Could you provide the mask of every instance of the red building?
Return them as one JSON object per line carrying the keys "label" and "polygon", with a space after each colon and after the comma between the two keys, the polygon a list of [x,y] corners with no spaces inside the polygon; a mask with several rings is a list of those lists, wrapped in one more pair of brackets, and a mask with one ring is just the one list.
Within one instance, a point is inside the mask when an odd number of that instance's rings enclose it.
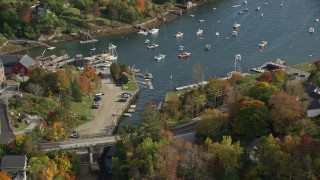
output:
{"label": "red building", "polygon": [[5,75],[14,74],[22,76],[29,76],[29,68],[34,65],[35,65],[35,61],[30,56],[26,55],[1,55],[0,58],[2,59],[3,65],[5,68]]}

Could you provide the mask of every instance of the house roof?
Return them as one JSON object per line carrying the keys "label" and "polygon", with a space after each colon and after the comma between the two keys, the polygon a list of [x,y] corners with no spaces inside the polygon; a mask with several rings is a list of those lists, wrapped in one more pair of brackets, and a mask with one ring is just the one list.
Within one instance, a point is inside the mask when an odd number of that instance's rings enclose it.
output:
{"label": "house roof", "polygon": [[310,97],[314,99],[318,99],[316,100],[320,99],[320,93],[317,93],[319,88],[316,86],[310,83],[307,82],[303,84],[304,88],[304,90],[308,95]]}
{"label": "house roof", "polygon": [[309,110],[320,109],[320,104],[319,100],[313,100],[309,101],[309,104],[307,109]]}
{"label": "house roof", "polygon": [[6,169],[22,169],[26,168],[27,157],[24,155],[6,155],[1,158],[1,170]]}
{"label": "house roof", "polygon": [[34,65],[35,61],[35,60],[30,57],[31,56],[25,55],[20,59],[19,63],[20,62],[24,67],[28,68],[33,65]]}
{"label": "house roof", "polygon": [[13,65],[17,63],[18,61],[18,56],[16,55],[0,55],[0,59],[2,60],[3,65]]}

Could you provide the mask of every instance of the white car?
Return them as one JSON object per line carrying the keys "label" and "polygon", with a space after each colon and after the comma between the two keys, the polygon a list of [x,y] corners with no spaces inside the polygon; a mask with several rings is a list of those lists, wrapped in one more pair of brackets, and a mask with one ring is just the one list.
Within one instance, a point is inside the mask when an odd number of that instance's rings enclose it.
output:
{"label": "white car", "polygon": [[106,67],[102,67],[101,70],[107,70],[109,68]]}
{"label": "white car", "polygon": [[105,94],[102,92],[98,92],[100,93],[96,93],[95,96],[101,96]]}

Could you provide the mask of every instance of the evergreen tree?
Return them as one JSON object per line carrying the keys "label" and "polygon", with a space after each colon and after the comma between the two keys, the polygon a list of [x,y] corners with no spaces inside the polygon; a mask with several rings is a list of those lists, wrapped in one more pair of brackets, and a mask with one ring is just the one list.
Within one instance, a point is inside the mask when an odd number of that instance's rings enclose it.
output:
{"label": "evergreen tree", "polygon": [[60,103],[64,108],[68,109],[70,108],[71,94],[71,89],[69,88],[67,88],[61,91],[61,96]]}
{"label": "evergreen tree", "polygon": [[77,84],[79,83],[75,80],[71,82],[71,86],[72,96],[73,101],[78,102],[82,102],[82,96],[79,84]]}

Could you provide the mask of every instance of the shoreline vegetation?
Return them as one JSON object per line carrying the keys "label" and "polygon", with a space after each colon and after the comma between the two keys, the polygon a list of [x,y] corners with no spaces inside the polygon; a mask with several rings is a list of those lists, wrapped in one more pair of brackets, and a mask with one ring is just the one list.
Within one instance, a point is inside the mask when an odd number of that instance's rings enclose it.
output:
{"label": "shoreline vegetation", "polygon": [[[116,35],[125,34],[136,32],[140,29],[144,29],[144,28],[148,29],[157,28],[164,24],[172,22],[178,18],[182,16],[182,14],[189,10],[182,7],[176,4],[175,6],[167,10],[162,14],[152,19],[146,19],[147,21],[137,24],[118,26],[120,27],[106,26],[107,27],[101,26],[90,32],[94,37],[104,37]],[[44,44],[52,45],[58,42],[64,41],[68,41],[72,40],[81,39],[83,35],[79,32],[75,33],[61,33],[61,30],[56,30],[51,36],[44,38],[39,38],[41,43],[15,43],[9,42],[6,38],[0,47],[0,54],[9,54],[23,52],[33,48],[41,47]],[[190,9],[193,9],[203,5],[215,2],[214,0],[207,0],[203,1],[199,1],[195,3],[197,4]]]}

